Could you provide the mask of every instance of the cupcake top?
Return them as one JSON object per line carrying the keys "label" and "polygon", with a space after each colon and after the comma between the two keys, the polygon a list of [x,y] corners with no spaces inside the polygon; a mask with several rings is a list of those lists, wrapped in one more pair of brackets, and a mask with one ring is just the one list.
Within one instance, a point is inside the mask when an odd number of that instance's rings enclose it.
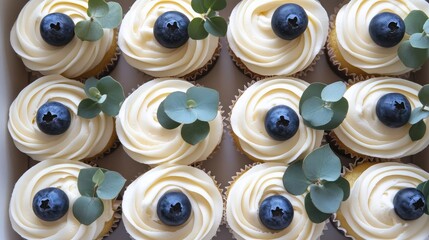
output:
{"label": "cupcake top", "polygon": [[125,16],[119,34],[118,44],[122,51],[125,60],[132,66],[145,73],[155,77],[167,77],[171,76],[178,77],[182,77],[205,66],[212,58],[218,46],[219,39],[211,35],[202,40],[195,40],[189,39],[183,46],[176,48],[167,48],[159,44],[154,35],[154,25],[159,16],[168,11],[177,11],[183,14],[190,20],[196,17],[201,17],[201,14],[196,13],[191,6],[191,0],[179,0],[175,1],[161,0],[136,0]]}
{"label": "cupcake top", "polygon": [[[77,81],[71,80],[58,75],[50,75],[38,79],[23,89],[12,103],[9,110],[8,130],[17,148],[28,155],[35,160],[40,161],[50,159],[58,159],[81,160],[93,157],[102,152],[106,148],[114,133],[114,123],[113,118],[107,116],[102,113],[92,119],[85,119],[77,116],[77,111],[79,103],[86,97],[83,84]],[[36,121],[38,109],[47,102],[55,102],[60,103],[65,106],[70,115],[70,126],[64,133],[57,135],[49,135],[41,131]]]}
{"label": "cupcake top", "polygon": [[[97,239],[102,237],[100,235],[105,227],[105,224],[111,220],[114,213],[112,201],[103,201],[104,206],[104,210],[102,214],[96,221],[89,225],[81,224],[73,215],[72,207],[77,198],[81,196],[78,190],[77,184],[77,180],[80,170],[92,166],[79,162],[73,162],[66,160],[48,160],[37,164],[24,173],[15,185],[10,202],[9,209],[9,215],[13,229],[25,239]],[[32,206],[33,198],[38,191],[50,187],[59,188],[66,194],[69,200],[69,208],[65,216],[53,222],[44,221],[38,218],[33,211]]]}
{"label": "cupcake top", "polygon": [[34,71],[38,71],[44,75],[59,74],[69,78],[75,78],[95,68],[102,60],[111,47],[115,40],[115,34],[113,29],[104,29],[104,34],[102,38],[95,42],[83,41],[75,36],[67,45],[58,47],[50,45],[43,40],[40,31],[40,25],[43,18],[50,13],[62,13],[67,15],[72,19],[75,24],[80,21],[89,19],[87,14],[88,4],[88,0],[31,0],[22,9],[11,31],[10,38],[11,45],[15,51],[22,59],[26,67]]}
{"label": "cupcake top", "polygon": [[[238,3],[233,10],[230,16],[230,20],[227,35],[229,46],[233,52],[243,63],[249,70],[255,73],[266,76],[277,75],[292,75],[305,69],[311,64],[324,45],[328,35],[329,21],[327,13],[320,3],[315,0],[281,0],[277,1],[263,0],[246,0]],[[277,8],[286,3],[294,3],[300,5],[305,11],[308,17],[308,25],[304,33],[298,37],[292,40],[285,40],[277,36],[274,32],[271,26],[272,17]]]}
{"label": "cupcake top", "polygon": [[[316,148],[320,146],[323,136],[323,131],[310,128],[305,125],[301,116],[299,116],[299,103],[302,94],[309,84],[301,80],[295,78],[279,77],[275,77],[256,82],[246,89],[244,91],[233,105],[230,118],[231,129],[240,147],[250,158],[262,161],[270,161],[287,163],[304,157]],[[265,126],[265,118],[268,111],[274,107],[280,105],[284,105],[292,109],[298,116],[299,123],[297,131],[292,137],[284,141],[280,141],[276,140],[269,135]]]}
{"label": "cupcake top", "polygon": [[[369,30],[369,25],[372,19],[378,14],[384,12],[394,13],[403,19],[413,10],[421,10],[429,15],[429,4],[424,0],[412,0],[414,1],[404,0],[393,1],[387,0],[374,1],[368,0],[352,0],[342,7],[338,13],[335,20],[335,31],[338,43],[338,48],[345,61],[369,74],[400,75],[413,70],[405,66],[398,57],[398,49],[400,44],[390,47],[382,47],[378,45],[372,40]],[[402,41],[406,40],[410,37],[406,34]]]}
{"label": "cupcake top", "polygon": [[[125,191],[122,204],[123,210],[123,220],[127,231],[133,239],[210,239],[215,236],[222,219],[223,209],[223,205],[222,196],[218,187],[212,178],[202,170],[189,166],[164,164],[152,169],[139,177],[130,184]],[[169,226],[163,223],[157,213],[157,205],[163,195],[170,192],[179,192],[184,194],[188,198],[191,205],[191,212],[188,220],[184,223],[178,226]]]}
{"label": "cupcake top", "polygon": [[[284,189],[282,179],[285,171],[287,167],[283,164],[277,163],[265,163],[254,166],[250,169],[246,170],[233,181],[228,189],[227,198],[226,216],[228,225],[236,239],[310,239],[317,239],[322,233],[325,225],[324,223],[316,224],[310,221],[306,213],[303,195],[295,196],[289,193]],[[293,219],[289,226],[283,230],[279,231],[272,231],[264,226],[259,220],[258,213],[260,206],[264,199],[273,195],[280,195],[286,197],[292,204],[294,211]]]}
{"label": "cupcake top", "polygon": [[221,140],[223,132],[223,122],[220,109],[214,121],[209,121],[210,131],[207,137],[200,142],[194,145],[189,144],[182,139],[181,134],[181,128],[177,128],[169,130],[162,127],[157,118],[157,113],[160,103],[171,93],[177,91],[185,92],[194,85],[189,82],[178,79],[156,79],[145,83],[128,96],[122,106],[116,121],[116,125],[117,133],[126,153],[136,161],[153,166],[166,163],[184,164],[187,165],[196,162],[206,160],[209,155],[213,152]]}
{"label": "cupcake top", "polygon": [[[429,178],[429,173],[419,168],[412,165],[390,162],[384,163],[377,163],[364,170],[351,186],[350,198],[341,205],[340,211],[346,220],[346,223],[356,235],[352,234],[356,239],[427,239],[427,229],[429,226],[429,216],[425,214],[416,220],[410,221],[403,220],[395,213],[394,208],[393,200],[397,192],[402,189],[410,187],[415,188],[419,184],[425,181]],[[357,167],[354,171],[358,171]]]}
{"label": "cupcake top", "polygon": [[342,144],[359,154],[378,158],[393,159],[415,154],[426,148],[429,144],[429,128],[426,132],[423,138],[417,141],[412,141],[409,135],[411,124],[406,124],[403,126],[395,128],[389,127],[384,124],[379,119],[376,112],[377,103],[382,96],[391,93],[399,93],[404,95],[408,100],[412,109],[422,106],[418,98],[418,93],[422,86],[413,82],[397,78],[381,77],[359,82],[354,84],[348,88],[344,96],[348,100],[350,108],[344,121],[338,128],[334,129],[334,133]]}

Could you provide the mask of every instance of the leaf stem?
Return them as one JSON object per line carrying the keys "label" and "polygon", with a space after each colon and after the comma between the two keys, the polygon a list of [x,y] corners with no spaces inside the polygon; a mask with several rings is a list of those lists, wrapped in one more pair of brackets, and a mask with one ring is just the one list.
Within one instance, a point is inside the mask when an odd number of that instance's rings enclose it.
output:
{"label": "leaf stem", "polygon": [[209,15],[213,12],[212,7],[210,7],[207,12],[204,16],[204,20],[205,18],[207,20]]}

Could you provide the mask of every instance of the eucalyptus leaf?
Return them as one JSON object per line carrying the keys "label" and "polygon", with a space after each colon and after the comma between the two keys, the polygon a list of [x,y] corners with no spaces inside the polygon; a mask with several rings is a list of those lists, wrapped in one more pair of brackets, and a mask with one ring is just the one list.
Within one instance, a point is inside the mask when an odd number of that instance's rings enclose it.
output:
{"label": "eucalyptus leaf", "polygon": [[404,20],[407,34],[411,35],[415,33],[419,33],[423,32],[423,27],[425,23],[428,19],[428,17],[423,11],[419,10],[414,10],[410,12]]}
{"label": "eucalyptus leaf", "polygon": [[408,40],[401,43],[398,49],[398,56],[402,63],[406,66],[410,68],[418,68],[422,66],[426,61],[429,53],[428,49],[421,49],[412,47],[410,41]]}
{"label": "eucalyptus leaf", "polygon": [[190,124],[184,124],[182,127],[181,131],[181,135],[184,141],[192,145],[196,145],[197,144],[203,140],[208,136],[210,129],[209,123],[198,120]]}
{"label": "eucalyptus leaf", "polygon": [[95,101],[99,100],[98,99],[97,96],[96,96],[92,93],[90,91],[91,88],[96,88],[97,82],[98,80],[96,78],[92,77],[85,81],[85,85],[84,87],[85,93],[87,96],[88,97]]}
{"label": "eucalyptus leaf", "polygon": [[96,192],[98,197],[101,199],[106,200],[111,200],[116,198],[117,197],[124,186],[126,181],[126,179],[122,177],[119,173],[112,171],[107,171],[104,176],[105,176],[104,180],[100,186],[98,187]]}
{"label": "eucalyptus leaf", "polygon": [[317,130],[331,130],[337,128],[343,121],[346,118],[348,110],[348,101],[343,97],[340,101],[333,103],[332,103],[331,107],[333,112],[334,112],[332,119],[327,124],[320,126],[313,126],[308,122],[304,121],[305,124],[308,125]]}
{"label": "eucalyptus leaf", "polygon": [[80,223],[85,225],[89,225],[92,223],[101,216],[104,210],[104,206],[102,201],[98,198],[85,196],[80,196],[82,197],[77,198],[73,205],[73,213],[75,217]]}
{"label": "eucalyptus leaf", "polygon": [[429,117],[429,111],[423,109],[423,107],[417,107],[412,111],[408,122],[411,124],[415,124],[428,117]]}
{"label": "eucalyptus leaf", "polygon": [[79,171],[77,183],[78,189],[80,194],[83,196],[93,197],[95,194],[95,184],[93,181],[93,177],[99,168],[84,168]]}
{"label": "eucalyptus leaf", "polygon": [[101,93],[100,92],[96,87],[90,87],[88,91],[90,96],[89,97],[95,101],[99,102],[97,101],[99,101],[101,97]]}
{"label": "eucalyptus leaf", "polygon": [[303,103],[302,108],[301,114],[303,118],[311,124],[311,126],[316,126],[314,127],[322,126],[328,124],[331,120],[334,114],[332,110],[325,107],[325,103],[321,98],[317,97],[312,97]]}
{"label": "eucalyptus leaf", "polygon": [[100,105],[102,112],[109,116],[117,116],[119,113],[122,102],[121,103],[117,103],[117,101],[109,97],[109,95],[107,95],[107,97],[105,101]]}
{"label": "eucalyptus leaf", "polygon": [[174,92],[167,96],[167,97],[164,101],[164,106],[165,112],[169,118],[173,120],[174,121],[181,123],[188,124],[195,122],[197,120],[197,116],[193,109],[188,107],[187,102],[188,99],[186,93],[177,91],[179,92]]}
{"label": "eucalyptus leaf", "polygon": [[424,185],[428,182],[426,180],[425,182],[421,182],[416,188],[418,190],[422,192],[423,194],[423,189]]}
{"label": "eucalyptus leaf", "polygon": [[424,121],[422,120],[417,123],[412,125],[409,131],[409,135],[412,141],[418,141],[418,140],[422,139],[426,132],[426,125]]}
{"label": "eucalyptus leaf", "polygon": [[340,81],[329,84],[330,85],[325,86],[321,93],[321,99],[327,102],[336,102],[340,100],[343,96],[346,91],[346,86],[344,82]]}
{"label": "eucalyptus leaf", "polygon": [[336,181],[340,177],[341,169],[341,164],[340,160],[330,148],[329,144],[327,144],[310,153],[303,161],[303,171],[307,179],[313,182],[321,180],[332,181]]}
{"label": "eucalyptus leaf", "polygon": [[197,115],[197,119],[203,121],[212,121],[216,117],[218,113],[219,101],[219,93],[215,90],[209,88],[201,87],[192,87],[187,90],[187,95],[188,99],[194,100],[197,104],[194,110]]}
{"label": "eucalyptus leaf", "polygon": [[323,185],[310,185],[310,195],[314,205],[318,210],[324,213],[331,214],[336,212],[339,208],[344,196],[343,190],[339,186],[331,182],[327,182]]}
{"label": "eucalyptus leaf", "polygon": [[425,33],[414,33],[416,34],[412,34],[409,40],[412,47],[421,49],[425,49],[429,48],[429,36]]}
{"label": "eucalyptus leaf", "polygon": [[89,0],[88,3],[88,8],[87,13],[89,17],[95,17],[93,18],[100,17],[106,16],[109,10],[108,4],[103,0]]}
{"label": "eucalyptus leaf", "polygon": [[226,35],[227,29],[227,22],[222,17],[218,16],[213,16],[211,17],[206,19],[206,20],[204,23],[204,27],[207,32],[213,35],[218,37],[222,37]]}
{"label": "eucalyptus leaf", "polygon": [[425,106],[429,106],[429,84],[427,84],[423,86],[420,90],[418,94],[419,99],[421,103]]}
{"label": "eucalyptus leaf", "polygon": [[423,26],[423,29],[426,34],[429,33],[429,19],[427,20],[426,21]]}
{"label": "eucalyptus leaf", "polygon": [[163,128],[168,129],[174,129],[181,125],[179,124],[181,123],[176,122],[168,117],[169,116],[165,113],[164,106],[164,102],[161,102],[161,103],[157,111],[157,117],[158,121]]}
{"label": "eucalyptus leaf", "polygon": [[205,8],[210,9],[213,11],[217,11],[221,10],[225,8],[227,4],[226,0],[204,0],[204,4]]}
{"label": "eucalyptus leaf", "polygon": [[304,102],[313,97],[321,97],[321,94],[326,85],[327,84],[319,83],[312,83],[307,87],[301,96],[299,104],[299,110],[301,115],[302,113],[302,106]]}
{"label": "eucalyptus leaf", "polygon": [[99,101],[98,99],[97,103],[102,104],[106,101],[107,97],[106,93],[105,95],[104,93],[102,96],[101,94]]}
{"label": "eucalyptus leaf", "polygon": [[311,198],[310,194],[307,194],[305,198],[305,208],[308,216],[310,220],[314,223],[321,223],[328,219],[331,215],[332,214],[327,214],[322,212],[317,209],[313,203],[313,201]]}
{"label": "eucalyptus leaf", "polygon": [[188,25],[188,34],[190,38],[195,40],[199,40],[203,39],[207,37],[209,33],[205,30],[204,23],[205,21],[201,18],[197,18],[199,17],[192,19],[190,23]]}
{"label": "eucalyptus leaf", "polygon": [[207,12],[209,8],[206,7],[204,3],[204,0],[192,0],[191,3],[191,5],[194,11],[198,13],[203,14]]}
{"label": "eucalyptus leaf", "polygon": [[423,184],[421,192],[422,192],[425,197],[429,196],[429,184],[427,180],[426,182],[423,182],[426,184]]}
{"label": "eucalyptus leaf", "polygon": [[301,195],[305,193],[307,191],[308,187],[311,183],[305,176],[303,171],[302,168],[303,160],[298,160],[300,161],[295,161],[295,162],[288,166],[283,176],[283,184],[286,190],[290,193],[294,195]]}
{"label": "eucalyptus leaf", "polygon": [[78,106],[78,116],[88,119],[90,119],[96,117],[101,111],[99,104],[95,101],[92,100],[88,98],[81,101]]}
{"label": "eucalyptus leaf", "polygon": [[115,2],[108,2],[108,12],[105,16],[101,17],[96,17],[95,19],[100,23],[103,28],[113,29],[119,26],[121,22],[123,17],[123,13],[122,8],[120,4]]}
{"label": "eucalyptus leaf", "polygon": [[[429,204],[426,204],[425,214],[429,215]],[[428,203],[429,201],[429,197],[426,197],[426,203]]]}
{"label": "eucalyptus leaf", "polygon": [[97,88],[100,92],[102,94],[107,94],[108,98],[112,101],[118,104],[124,101],[125,97],[124,91],[123,88],[119,82],[114,79],[110,76],[105,76],[99,80],[97,84]]}
{"label": "eucalyptus leaf", "polygon": [[104,172],[100,169],[98,169],[94,174],[92,178],[93,183],[97,186],[100,186],[103,182],[105,178],[105,176]]}
{"label": "eucalyptus leaf", "polygon": [[343,193],[343,197],[342,201],[346,201],[349,198],[350,194],[350,185],[348,181],[344,178],[343,177],[339,177],[335,182],[332,182],[342,189]]}
{"label": "eucalyptus leaf", "polygon": [[103,35],[104,34],[102,26],[96,21],[88,20],[84,20],[86,21],[81,21],[76,24],[75,29],[75,33],[79,38],[80,39],[84,41],[96,41],[100,39]]}

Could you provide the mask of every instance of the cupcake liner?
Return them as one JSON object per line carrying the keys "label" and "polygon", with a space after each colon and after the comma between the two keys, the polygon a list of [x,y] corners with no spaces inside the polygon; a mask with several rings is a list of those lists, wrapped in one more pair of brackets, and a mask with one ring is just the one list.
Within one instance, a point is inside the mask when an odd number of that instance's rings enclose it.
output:
{"label": "cupcake liner", "polygon": [[[97,161],[114,152],[121,144],[116,133],[115,127],[114,127],[111,138],[102,151],[91,157],[86,158],[82,160],[79,160],[85,163],[91,162],[93,161]],[[113,126],[115,126],[115,118],[114,121]]]}
{"label": "cupcake liner", "polygon": [[220,40],[218,44],[218,45],[212,57],[204,66],[189,73],[179,78],[183,78],[187,80],[188,81],[195,81],[201,78],[209,73],[210,71],[215,65],[221,53],[222,46],[220,42]]}
{"label": "cupcake liner", "polygon": [[102,235],[101,239],[105,239],[107,238],[117,229],[122,218],[122,206],[121,208],[122,201],[120,200],[114,200],[113,205],[114,215],[113,213],[112,220],[107,224],[111,224],[109,230],[105,233]]}

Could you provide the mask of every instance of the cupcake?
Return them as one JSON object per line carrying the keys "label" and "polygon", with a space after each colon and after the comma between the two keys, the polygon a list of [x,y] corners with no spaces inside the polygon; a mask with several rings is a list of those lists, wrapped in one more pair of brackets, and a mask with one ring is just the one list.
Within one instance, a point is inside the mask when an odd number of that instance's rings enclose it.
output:
{"label": "cupcake", "polygon": [[[187,27],[192,19],[203,16],[196,12],[191,5],[191,0],[166,1],[164,0],[136,0],[126,14],[119,35],[118,43],[125,59],[131,66],[153,77],[178,77],[190,80],[194,80],[206,74],[214,65],[220,53],[220,49],[219,38],[211,35],[204,39],[200,40],[189,39]],[[172,35],[163,36],[171,32]]]}
{"label": "cupcake", "polygon": [[[252,167],[248,167],[236,176],[227,188],[226,205],[226,216],[227,224],[235,239],[317,239],[321,236],[325,226],[325,222],[316,224],[310,221],[305,210],[305,203],[303,195],[295,196],[289,193],[284,189],[282,180],[284,173],[287,168],[284,164],[278,163],[263,163]],[[281,221],[270,221],[270,217],[267,217],[265,205],[271,206],[275,205],[274,209],[280,210],[284,214]]]}
{"label": "cupcake", "polygon": [[255,161],[289,163],[297,159],[302,159],[314,149],[320,146],[324,132],[321,130],[316,130],[309,127],[304,123],[302,118],[299,114],[299,104],[301,96],[309,84],[299,79],[286,77],[274,77],[255,82],[241,92],[231,107],[230,120],[230,131],[237,147],[251,159]]}
{"label": "cupcake", "polygon": [[[218,98],[214,100],[215,106],[209,109],[212,113],[213,120],[206,121],[204,126],[198,126],[202,121],[198,120],[194,123],[198,125],[185,124],[180,127],[173,121],[173,127],[165,126],[162,120],[159,111],[165,107],[164,103],[167,98],[174,93],[184,97],[186,99],[178,98],[184,102],[173,100],[172,104],[178,103],[177,106],[173,106],[172,112],[182,112],[191,114],[191,118],[203,113],[197,113],[192,110],[195,107],[186,104],[193,104],[197,107],[198,103],[187,97],[185,93],[195,88],[193,84],[183,80],[171,78],[165,78],[152,80],[142,85],[127,97],[120,110],[119,114],[116,119],[116,128],[119,139],[126,153],[133,159],[139,162],[152,166],[168,163],[181,164],[187,165],[207,159],[220,143],[223,133],[223,120],[219,106],[219,102]],[[198,133],[201,128],[205,129],[206,138],[200,138],[201,141],[195,142],[186,138],[189,133]],[[204,93],[201,96],[203,102],[209,98],[208,94]],[[207,101],[200,105],[207,105]],[[185,109],[178,109],[183,106]],[[185,114],[185,118],[190,116]]]}
{"label": "cupcake", "polygon": [[[429,178],[429,173],[413,165],[393,162],[386,162],[384,163],[364,163],[354,168],[352,171],[345,174],[345,178],[351,183],[351,189],[350,198],[342,204],[337,214],[335,221],[341,231],[348,237],[352,237],[352,239],[426,239],[428,236],[427,229],[429,226],[429,216],[423,213],[426,207],[425,202],[426,199],[420,199],[419,195],[416,191],[416,187]],[[412,210],[408,209],[405,213],[401,211],[407,206],[414,206]],[[411,221],[410,216],[416,214],[420,216]]]}
{"label": "cupcake", "polygon": [[238,3],[234,8],[230,16],[230,20],[228,28],[227,37],[230,49],[230,53],[234,62],[245,74],[253,79],[260,79],[267,76],[284,75],[288,76],[301,74],[315,63],[321,50],[324,45],[328,35],[329,23],[327,12],[319,2],[315,0],[302,0],[298,1],[288,0],[269,1],[267,0],[246,0]]}
{"label": "cupcake", "polygon": [[77,115],[78,111],[78,105],[85,97],[84,85],[80,82],[68,79],[59,75],[50,75],[38,79],[23,89],[12,103],[9,110],[8,130],[17,148],[22,152],[34,159],[39,161],[51,159],[86,160],[93,159],[101,155],[113,147],[116,140],[116,136],[114,128],[114,119],[102,113],[91,119],[85,119]]}
{"label": "cupcake", "polygon": [[[419,84],[398,78],[386,77],[380,77],[358,82],[350,86],[347,90],[344,96],[349,102],[350,107],[346,117],[340,126],[333,130],[330,134],[337,146],[356,159],[370,159],[374,158],[389,159],[396,159],[416,154],[426,148],[429,144],[429,129],[422,131],[422,138],[418,140],[412,139],[410,132],[413,125],[409,123],[411,120],[411,112],[422,105],[419,100],[419,91],[423,88]],[[423,125],[427,120],[422,120]]]}
{"label": "cupcake", "polygon": [[[78,216],[86,208],[81,208],[78,202],[82,198],[81,193],[86,185],[78,185],[78,181],[81,181],[81,174],[84,169],[90,169],[91,166],[80,162],[73,162],[66,160],[46,160],[34,166],[23,174],[15,185],[12,194],[9,207],[9,215],[12,227],[20,236],[27,239],[100,239],[109,234],[119,221],[120,215],[114,212],[118,211],[119,202],[115,200],[97,200],[103,207],[98,218],[89,224],[83,223]],[[90,206],[94,210],[96,204]],[[90,178],[89,183],[93,183]]]}
{"label": "cupcake", "polygon": [[406,34],[404,19],[411,11],[419,9],[429,15],[429,4],[424,0],[401,0],[393,2],[386,0],[377,1],[361,0],[353,0],[342,6],[336,15],[331,17],[331,30],[328,38],[327,47],[329,58],[335,70],[349,77],[354,77],[365,78],[369,76],[385,75],[394,76],[404,75],[410,72],[413,68],[405,66],[398,56],[398,48],[411,37]]}
{"label": "cupcake", "polygon": [[221,223],[223,212],[223,205],[222,196],[216,182],[213,178],[202,170],[189,166],[164,164],[150,170],[136,179],[128,186],[124,194],[123,201],[123,220],[126,230],[132,239],[205,239],[212,239],[216,234]]}
{"label": "cupcake", "polygon": [[[119,53],[117,46],[117,30],[113,28],[119,25],[122,15],[122,10],[119,4],[111,2],[106,6],[115,6],[115,16],[103,16],[99,14],[89,17],[87,12],[91,12],[88,6],[88,0],[78,0],[74,1],[58,0],[54,1],[48,0],[31,0],[22,9],[11,31],[10,40],[12,47],[29,70],[46,75],[58,74],[69,78],[82,80],[94,76],[107,75],[113,68],[118,59]],[[91,31],[82,27],[83,23],[89,23],[91,18],[93,23],[86,25]],[[107,17],[110,21],[109,26],[104,23]]]}

